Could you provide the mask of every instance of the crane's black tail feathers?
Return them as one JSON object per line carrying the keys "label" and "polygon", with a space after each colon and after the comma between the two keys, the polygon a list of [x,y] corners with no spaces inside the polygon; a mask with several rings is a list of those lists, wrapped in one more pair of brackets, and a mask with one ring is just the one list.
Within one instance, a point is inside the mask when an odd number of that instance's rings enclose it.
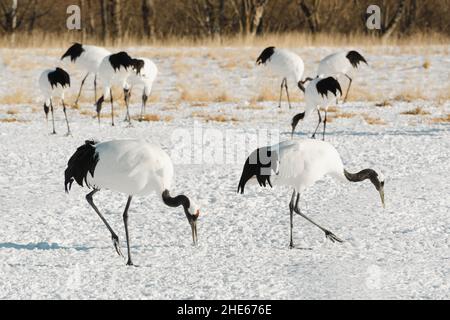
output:
{"label": "crane's black tail feathers", "polygon": [[95,146],[98,142],[91,140],[89,141],[85,141],[85,144],[79,147],[69,160],[67,167],[65,171],[65,191],[68,193],[70,190],[74,179],[82,188],[85,182],[87,187],[90,187],[87,181],[87,177],[88,171],[93,178],[94,172],[99,159],[98,155],[96,152]]}
{"label": "crane's black tail feathers", "polygon": [[346,56],[354,68],[357,68],[360,63],[363,62],[366,64],[368,64],[364,57],[358,52],[356,51],[349,51],[347,55]]}
{"label": "crane's black tail feathers", "polygon": [[[254,175],[258,182],[261,187],[266,187],[267,183],[272,188],[272,184],[270,179],[271,175],[271,170],[273,170],[276,165],[277,157],[277,153],[273,152],[268,147],[260,148],[254,151],[245,162],[243,170],[238,187],[237,192],[243,194],[246,184]],[[267,161],[262,161],[261,157],[265,157]]]}

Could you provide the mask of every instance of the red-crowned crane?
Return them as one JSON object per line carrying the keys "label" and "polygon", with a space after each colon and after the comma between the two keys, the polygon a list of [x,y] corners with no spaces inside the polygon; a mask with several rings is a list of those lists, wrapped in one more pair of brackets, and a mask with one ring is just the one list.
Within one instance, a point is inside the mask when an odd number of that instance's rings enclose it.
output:
{"label": "red-crowned crane", "polygon": [[90,45],[85,45],[78,43],[74,43],[63,55],[60,59],[64,61],[70,59],[70,62],[74,64],[83,71],[87,73],[86,74],[81,83],[79,91],[75,103],[77,105],[82,92],[82,89],[88,76],[93,73],[94,77],[94,93],[95,103],[97,100],[97,75],[99,67],[103,59],[107,56],[111,54],[109,51],[101,47]]}
{"label": "red-crowned crane", "polygon": [[325,108],[325,117],[323,123],[323,140],[325,139],[325,135],[327,119],[327,111],[329,106],[337,100],[338,95],[342,95],[341,87],[339,83],[335,78],[331,77],[324,78],[317,77],[314,79],[306,78],[304,82],[309,82],[305,91],[305,111],[296,115],[292,118],[291,125],[292,129],[291,134],[292,138],[296,127],[299,121],[304,119],[309,116],[312,112],[317,110],[319,121],[312,138],[314,138],[322,121],[322,117],[320,111],[321,107]]}
{"label": "red-crowned crane", "polygon": [[130,241],[128,229],[128,212],[133,196],[146,196],[154,192],[160,196],[164,204],[171,207],[177,207],[182,206],[191,228],[194,245],[198,243],[197,230],[197,220],[201,212],[194,202],[184,195],[172,197],[170,193],[173,174],[173,165],[169,155],[158,146],[151,144],[144,140],[114,140],[101,143],[87,141],[77,149],[68,162],[65,172],[65,189],[67,193],[75,180],[80,186],[86,186],[93,189],[86,197],[87,201],[102,220],[111,234],[114,247],[117,253],[122,256],[118,237],[94,203],[93,197],[100,189],[107,189],[128,195],[128,198],[123,215],[127,244],[128,256],[127,265],[133,265],[130,250]]}
{"label": "red-crowned crane", "polygon": [[51,110],[53,131],[52,133],[56,134],[54,119],[54,115],[53,100],[54,97],[60,98],[62,103],[64,113],[67,126],[67,135],[71,134],[68,120],[67,116],[66,107],[64,100],[64,92],[67,87],[70,87],[70,77],[68,73],[64,70],[58,67],[55,69],[49,69],[42,72],[39,79],[39,86],[41,91],[44,98],[44,110],[47,122],[48,122],[48,117],[49,109]]}
{"label": "red-crowned crane", "polygon": [[139,75],[144,65],[142,60],[133,58],[126,52],[122,51],[105,57],[100,65],[98,74],[103,86],[103,94],[96,103],[96,108],[99,124],[100,122],[100,114],[103,102],[109,98],[111,105],[111,112],[112,126],[114,126],[114,105],[112,91],[112,85],[115,83],[119,84],[123,90],[127,113],[126,119],[131,125],[131,119],[129,111],[130,86],[128,83],[128,79],[133,73]]}
{"label": "red-crowned crane", "polygon": [[131,91],[134,86],[143,86],[142,99],[142,103],[140,117],[139,119],[142,120],[145,113],[146,104],[149,96],[150,96],[152,90],[153,84],[156,78],[158,73],[158,69],[154,62],[147,58],[140,57],[136,59],[143,62],[143,66],[140,71],[140,73],[132,73],[128,79],[128,84],[131,86],[129,90],[129,95],[131,95]]}
{"label": "red-crowned crane", "polygon": [[339,154],[335,148],[327,142],[309,139],[285,141],[275,145],[261,148],[254,151],[245,162],[238,187],[238,193],[243,194],[246,182],[256,180],[261,187],[276,185],[292,187],[293,193],[289,204],[290,218],[290,248],[294,248],[293,237],[293,212],[301,216],[324,232],[326,237],[332,241],[343,242],[335,234],[314,222],[301,211],[299,206],[300,194],[326,175],[330,175],[342,181],[358,182],[369,179],[379,193],[384,208],[384,182],[374,170],[366,169],[353,174],[346,170]]}
{"label": "red-crowned crane", "polygon": [[285,49],[281,49],[271,46],[264,49],[256,61],[256,65],[264,65],[269,67],[274,74],[282,78],[280,93],[279,106],[281,109],[282,90],[285,88],[290,109],[291,106],[288,88],[288,81],[294,81],[300,90],[304,92],[302,78],[304,71],[304,63],[301,57],[289,50]]}
{"label": "red-crowned crane", "polygon": [[344,52],[339,52],[329,55],[320,61],[317,73],[317,75],[325,77],[330,76],[336,76],[343,75],[349,79],[349,84],[344,99],[345,103],[352,83],[352,79],[349,74],[350,70],[358,68],[359,64],[362,62],[368,64],[366,60],[359,52],[355,51],[346,51]]}

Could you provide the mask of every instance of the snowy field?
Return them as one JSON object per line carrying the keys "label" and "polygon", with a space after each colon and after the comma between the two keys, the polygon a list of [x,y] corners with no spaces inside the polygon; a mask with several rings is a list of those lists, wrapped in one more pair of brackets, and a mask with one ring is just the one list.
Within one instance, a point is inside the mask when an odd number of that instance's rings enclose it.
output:
{"label": "snowy field", "polygon": [[[64,49],[32,50],[0,50],[0,299],[88,299],[348,299],[450,298],[450,127],[449,46],[419,48],[372,47],[361,49],[370,64],[355,74],[351,100],[330,113],[327,140],[335,145],[350,172],[371,166],[386,177],[386,210],[382,209],[378,194],[370,183],[344,184],[329,178],[319,182],[302,195],[301,206],[305,213],[344,240],[342,245],[325,240],[323,233],[300,217],[294,217],[294,242],[307,250],[289,250],[289,203],[291,190],[282,188],[266,189],[249,186],[244,195],[235,194],[245,157],[258,146],[265,145],[268,131],[275,140],[290,139],[290,118],[304,107],[300,93],[292,86],[293,109],[289,110],[286,101],[281,109],[277,108],[279,82],[253,64],[261,48],[127,48],[132,53],[154,59],[160,71],[147,111],[149,121],[136,122],[130,128],[123,122],[124,108],[118,110],[116,128],[109,125],[109,105],[105,102],[101,128],[94,119],[92,81],[79,108],[68,109],[73,135],[67,137],[62,109],[56,106],[56,136],[49,135],[37,86],[37,78],[43,69],[55,66]],[[198,220],[199,247],[192,247],[190,229],[182,210],[165,207],[158,195],[134,198],[130,211],[130,228],[133,260],[139,267],[126,267],[123,259],[116,255],[108,231],[83,197],[89,190],[74,186],[70,195],[64,193],[63,175],[68,159],[79,145],[91,137],[101,141],[116,138],[144,138],[161,145],[175,159],[175,192],[183,192],[199,201],[207,214]],[[127,252],[122,217],[127,196],[105,190],[96,195],[96,203],[121,239],[122,251]],[[303,48],[295,49],[304,59],[307,67],[305,75],[312,75],[320,58],[337,48]],[[66,101],[71,104],[83,75],[69,66],[64,66],[71,72],[73,84]],[[317,121],[315,116],[298,126],[297,140],[310,135]],[[140,112],[139,91],[135,89],[131,111],[134,116]],[[182,152],[190,158],[176,158]]]}

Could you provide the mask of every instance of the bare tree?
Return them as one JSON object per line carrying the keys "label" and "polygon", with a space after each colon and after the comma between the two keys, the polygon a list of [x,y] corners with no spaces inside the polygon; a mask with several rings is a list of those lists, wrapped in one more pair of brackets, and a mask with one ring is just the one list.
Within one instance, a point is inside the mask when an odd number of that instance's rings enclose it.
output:
{"label": "bare tree", "polygon": [[155,35],[155,11],[154,0],[142,0],[142,15],[143,25],[144,35],[148,38],[150,38]]}
{"label": "bare tree", "polygon": [[114,40],[121,39],[122,35],[122,28],[121,7],[121,0],[109,0],[109,8],[108,8],[111,26],[111,35],[113,39]]}
{"label": "bare tree", "polygon": [[[406,0],[400,0],[394,15],[392,17],[387,24],[384,25],[382,29],[381,36],[382,39],[386,39],[390,37],[395,30],[399,23],[404,11],[405,1]],[[387,15],[385,19],[388,19]]]}
{"label": "bare tree", "polygon": [[101,17],[102,33],[102,38],[103,42],[107,42],[106,41],[109,37],[109,28],[108,9],[107,0],[100,0],[100,13]]}
{"label": "bare tree", "polygon": [[265,10],[268,0],[240,0],[240,3],[237,3],[237,0],[233,0],[232,3],[235,14],[239,16],[239,27],[242,34],[254,36],[260,28]]}
{"label": "bare tree", "polygon": [[304,15],[307,21],[309,29],[310,29],[311,33],[316,33],[320,31],[320,21],[318,12],[319,10],[320,0],[313,0],[309,2],[305,0],[299,0],[298,4],[301,11]]}

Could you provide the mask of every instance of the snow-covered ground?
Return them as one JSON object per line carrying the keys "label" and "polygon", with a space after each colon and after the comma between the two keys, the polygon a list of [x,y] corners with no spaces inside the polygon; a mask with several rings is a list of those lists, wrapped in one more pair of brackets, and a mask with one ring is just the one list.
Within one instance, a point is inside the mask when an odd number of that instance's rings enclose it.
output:
{"label": "snow-covered ground", "polygon": [[[278,95],[279,82],[253,66],[260,48],[129,48],[131,52],[153,58],[161,71],[147,112],[160,121],[137,122],[130,128],[123,122],[124,108],[118,112],[118,125],[112,129],[106,116],[100,128],[93,116],[91,90],[79,109],[69,109],[73,135],[66,138],[64,118],[60,107],[56,108],[57,136],[49,135],[36,82],[41,70],[55,65],[63,49],[29,51],[0,49],[0,299],[16,298],[203,299],[261,299],[428,298],[450,299],[450,283],[450,127],[447,118],[450,113],[448,78],[450,66],[449,46],[422,48],[372,47],[363,51],[370,64],[357,74],[354,83],[354,99],[331,113],[327,139],[336,146],[348,168],[354,171],[368,167],[378,170],[386,177],[386,210],[382,209],[377,192],[370,183],[344,184],[329,178],[319,182],[302,195],[301,206],[306,214],[346,241],[337,245],[325,239],[323,233],[300,217],[294,217],[295,243],[310,250],[289,250],[289,203],[291,190],[282,188],[266,189],[248,187],[245,195],[235,194],[244,159],[255,147],[269,143],[266,138],[289,140],[290,118],[303,108],[303,102],[296,101],[291,111],[285,102],[279,110],[276,101],[257,101],[261,91],[270,90],[273,97]],[[68,158],[87,138],[104,139],[142,137],[159,144],[173,156],[176,172],[175,189],[197,199],[208,214],[199,219],[199,247],[192,247],[190,229],[182,210],[165,207],[158,195],[133,199],[130,214],[130,227],[132,251],[137,268],[129,268],[115,252],[107,230],[83,197],[89,190],[74,186],[70,195],[64,194],[63,175]],[[96,195],[96,203],[119,235],[124,253],[126,248],[122,216],[127,196],[105,190]],[[313,74],[317,60],[336,48],[297,48],[307,64],[307,75]],[[298,140],[311,133],[316,123],[315,117],[299,125]],[[80,82],[81,73],[68,66],[73,78],[70,102]],[[401,114],[421,106],[422,115]],[[131,112],[139,114],[139,100],[135,98]],[[189,99],[183,99],[183,91],[192,91]],[[292,88],[293,96],[300,100],[301,95]],[[219,102],[208,102],[205,95]],[[213,98],[225,93],[227,98]],[[104,115],[110,108],[104,104]]]}

